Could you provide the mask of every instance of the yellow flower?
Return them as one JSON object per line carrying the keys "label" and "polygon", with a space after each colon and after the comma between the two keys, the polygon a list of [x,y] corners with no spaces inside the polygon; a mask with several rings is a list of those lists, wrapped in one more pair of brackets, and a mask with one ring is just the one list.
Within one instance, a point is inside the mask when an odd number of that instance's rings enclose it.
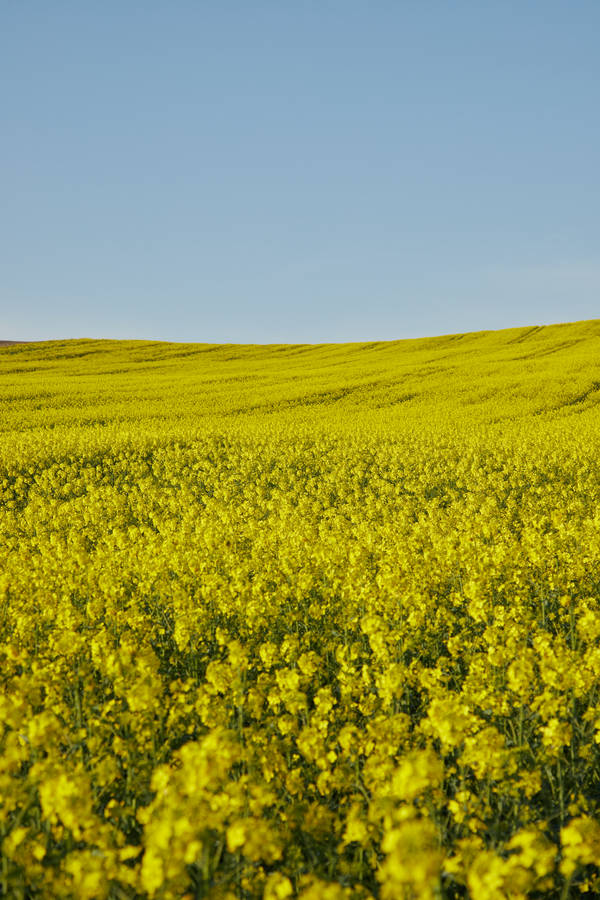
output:
{"label": "yellow flower", "polygon": [[414,895],[425,900],[432,900],[438,892],[444,855],[439,846],[437,833],[433,823],[426,819],[417,818],[404,821],[386,833],[381,846],[386,856],[377,873],[378,879],[381,883],[381,896],[385,899],[394,900],[398,897]]}
{"label": "yellow flower", "polygon": [[367,846],[369,839],[369,834],[365,811],[360,803],[354,803],[351,807],[347,815],[345,828],[343,836],[343,846],[352,842],[358,842],[363,846]]}
{"label": "yellow flower", "polygon": [[285,900],[293,895],[293,888],[289,878],[276,872],[269,875],[266,882],[263,895],[263,900]]}
{"label": "yellow flower", "polygon": [[433,750],[426,749],[421,751],[413,751],[407,754],[401,761],[391,780],[391,792],[401,800],[412,800],[426,791],[436,788],[441,784],[444,774],[443,763]]}
{"label": "yellow flower", "polygon": [[571,820],[560,832],[561,841],[562,859],[560,869],[565,876],[569,877],[581,866],[596,863],[600,857],[600,823],[589,816],[582,816]]}

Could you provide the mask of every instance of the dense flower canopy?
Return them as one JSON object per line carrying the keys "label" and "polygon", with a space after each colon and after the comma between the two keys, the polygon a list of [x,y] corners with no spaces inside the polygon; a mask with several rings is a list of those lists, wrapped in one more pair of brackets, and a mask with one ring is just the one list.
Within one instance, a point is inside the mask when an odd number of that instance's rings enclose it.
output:
{"label": "dense flower canopy", "polygon": [[600,322],[410,341],[310,346],[224,346],[84,341],[18,345],[0,350],[0,843],[0,894],[17,898],[304,898],[515,898],[600,892],[600,356]]}

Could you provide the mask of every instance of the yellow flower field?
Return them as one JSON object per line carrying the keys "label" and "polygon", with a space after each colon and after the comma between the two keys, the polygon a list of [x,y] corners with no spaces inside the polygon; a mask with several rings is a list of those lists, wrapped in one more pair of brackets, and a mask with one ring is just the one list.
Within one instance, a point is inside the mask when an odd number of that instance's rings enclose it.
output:
{"label": "yellow flower field", "polygon": [[251,346],[74,340],[0,348],[0,897],[95,899],[261,898],[283,900],[571,897],[600,892],[600,321],[408,341],[345,345]]}

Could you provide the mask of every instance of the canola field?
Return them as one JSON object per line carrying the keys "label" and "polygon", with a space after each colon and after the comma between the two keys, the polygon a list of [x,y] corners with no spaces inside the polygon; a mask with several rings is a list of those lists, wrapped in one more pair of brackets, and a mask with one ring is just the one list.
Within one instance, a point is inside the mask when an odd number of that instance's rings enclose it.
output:
{"label": "canola field", "polygon": [[260,898],[300,900],[571,897],[600,895],[600,321],[406,341],[339,345],[239,346],[86,340],[17,345],[0,349],[0,897],[151,900]]}

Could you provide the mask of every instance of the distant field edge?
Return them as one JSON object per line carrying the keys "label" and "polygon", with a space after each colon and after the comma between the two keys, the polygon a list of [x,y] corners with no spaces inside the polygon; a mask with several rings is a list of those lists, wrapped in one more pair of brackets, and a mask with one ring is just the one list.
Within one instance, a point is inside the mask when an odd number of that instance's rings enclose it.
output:
{"label": "distant field edge", "polygon": [[461,340],[467,338],[472,339],[504,334],[508,337],[509,333],[518,333],[518,338],[530,337],[558,329],[571,329],[578,326],[591,326],[600,333],[600,318],[509,326],[501,328],[479,329],[470,331],[437,333],[418,336],[355,340],[327,341],[276,341],[257,342],[195,341],[168,340],[153,338],[126,338],[92,337],[53,338],[33,340],[0,340],[0,348],[28,344],[67,344],[84,342],[110,344],[116,343],[127,344],[152,344],[232,348],[233,347],[259,347],[267,349],[287,347],[292,348],[312,348],[350,345],[375,346],[400,343],[408,344],[426,341],[440,342]]}

